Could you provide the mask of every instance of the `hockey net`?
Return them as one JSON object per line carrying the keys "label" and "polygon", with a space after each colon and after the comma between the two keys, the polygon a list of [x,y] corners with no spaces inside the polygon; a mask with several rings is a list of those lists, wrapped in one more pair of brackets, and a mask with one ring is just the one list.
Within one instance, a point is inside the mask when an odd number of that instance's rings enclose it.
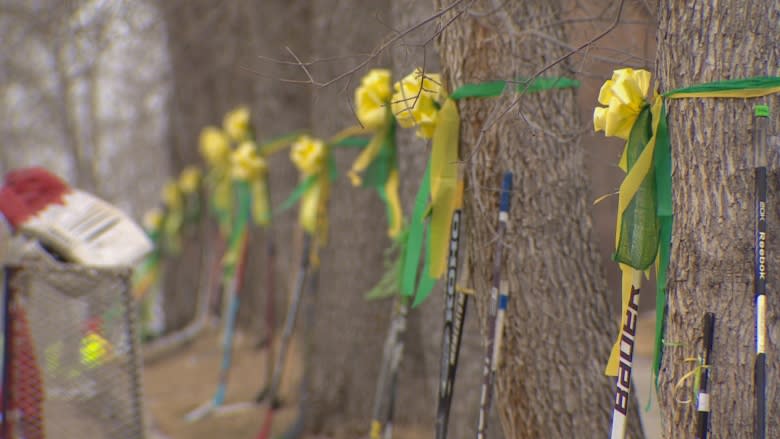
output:
{"label": "hockey net", "polygon": [[8,269],[10,332],[9,393],[3,392],[3,401],[7,402],[6,419],[0,438],[25,439],[61,438],[120,439],[143,438],[145,433],[142,403],[140,356],[135,311],[129,285],[131,272],[126,270],[88,268],[76,265],[49,262],[43,264],[29,263]]}

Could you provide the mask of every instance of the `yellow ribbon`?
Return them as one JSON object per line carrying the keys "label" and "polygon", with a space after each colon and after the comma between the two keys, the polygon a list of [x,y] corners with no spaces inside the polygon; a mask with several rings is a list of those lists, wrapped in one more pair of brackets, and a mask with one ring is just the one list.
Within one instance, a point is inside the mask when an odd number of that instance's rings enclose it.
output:
{"label": "yellow ribbon", "polygon": [[385,126],[387,118],[386,115],[392,93],[391,84],[391,72],[386,69],[371,69],[361,80],[361,84],[355,91],[355,106],[356,114],[362,126],[374,131],[378,131]]}
{"label": "yellow ribbon", "polygon": [[402,231],[403,227],[403,215],[399,193],[399,173],[397,167],[396,169],[392,169],[384,187],[388,205],[390,209],[390,225],[388,231],[388,236],[392,238],[398,237]]}
{"label": "yellow ribbon", "polygon": [[388,131],[390,128],[389,124],[385,124],[378,129],[373,136],[366,147],[361,152],[353,163],[347,174],[353,186],[360,186],[362,183],[362,179],[359,174],[363,172],[369,166],[379,153],[382,147]]}
{"label": "yellow ribbon", "polygon": [[[392,129],[395,121],[390,110],[391,89],[390,84],[390,71],[382,69],[373,69],[365,76],[355,94],[356,111],[358,118],[363,126],[374,133],[369,143],[361,152],[353,163],[347,174],[353,186],[359,186],[363,183],[360,174],[366,170],[380,152]],[[401,232],[403,225],[403,216],[398,189],[399,185],[397,165],[390,172],[384,186],[389,218],[388,236],[395,239]]]}
{"label": "yellow ribbon", "polygon": [[[663,95],[656,93],[651,102],[652,135],[639,157],[630,170],[627,169],[627,147],[624,151],[619,163],[620,168],[628,172],[620,186],[615,241],[617,246],[619,241],[623,215],[645,179],[653,169],[653,158],[655,152],[658,128],[665,98],[749,98],[765,96],[774,93],[780,92],[780,86],[688,92],[683,89],[673,91]],[[650,73],[643,70],[621,69],[615,71],[611,80],[606,81],[599,94],[599,102],[608,107],[604,108],[597,107],[594,112],[594,131],[604,130],[606,135],[627,139],[644,103],[644,99],[649,87]],[[636,270],[621,263],[622,283],[622,310],[620,328],[625,325],[626,309],[630,294],[632,282],[636,275]],[[620,341],[620,333],[612,350],[605,372],[608,376],[616,376],[618,372]],[[660,258],[656,257],[656,269]]]}
{"label": "yellow ribbon", "polygon": [[250,109],[246,106],[241,106],[225,114],[223,121],[223,129],[234,142],[239,143],[248,140],[252,137],[251,120]]}
{"label": "yellow ribbon", "polygon": [[200,152],[209,166],[206,180],[211,192],[212,205],[219,215],[219,226],[221,234],[226,237],[229,233],[230,224],[229,217],[232,208],[232,184],[230,176],[230,162],[231,150],[229,136],[219,129],[214,127],[206,127],[201,132],[199,141],[200,145]]}
{"label": "yellow ribbon", "polygon": [[635,121],[645,103],[645,97],[649,89],[650,81],[650,72],[643,70],[636,70],[629,68],[614,70],[612,78],[604,83],[600,90],[598,101],[603,105],[607,105],[606,109],[598,106],[594,111],[594,131],[604,130],[606,136],[614,136],[627,140]]}
{"label": "yellow ribbon", "polygon": [[421,68],[417,68],[413,72],[394,84],[394,93],[391,99],[391,109],[400,126],[406,128],[417,127],[417,136],[422,138],[429,139],[434,135],[438,110],[437,105],[442,96],[441,78],[439,74],[424,73]]}
{"label": "yellow ribbon", "polygon": [[440,75],[424,73],[422,69],[418,68],[393,86],[395,91],[391,103],[391,108],[399,125],[405,128],[418,127],[417,136],[432,139],[432,146],[430,166],[430,189],[431,203],[427,213],[431,216],[430,221],[429,276],[435,279],[440,278],[446,271],[450,229],[453,212],[462,206],[463,194],[463,182],[458,170],[460,130],[460,119],[456,101],[447,97],[439,109],[438,103],[444,96]]}
{"label": "yellow ribbon", "polygon": [[231,157],[231,174],[233,179],[249,182],[252,200],[252,216],[255,223],[259,225],[266,226],[270,223],[270,211],[267,187],[267,167],[265,159],[258,155],[256,144],[252,140],[247,140],[240,144]]}
{"label": "yellow ribbon", "polygon": [[324,141],[306,136],[302,136],[291,146],[291,159],[298,169],[301,175],[301,181],[315,175],[316,183],[304,193],[301,199],[299,207],[299,223],[305,231],[322,239],[326,239],[327,221],[327,201],[329,197],[329,179],[325,168],[328,152],[328,146]]}
{"label": "yellow ribbon", "polygon": [[[684,374],[674,385],[672,393],[674,395],[675,401],[681,404],[690,404],[693,400],[700,386],[701,377],[704,370],[710,367],[710,366],[704,364],[701,358],[687,358],[683,361],[686,363],[695,363],[696,365],[693,369]],[[693,397],[683,400],[680,399],[676,396],[685,384],[690,378],[694,378],[693,391]]]}
{"label": "yellow ribbon", "polygon": [[449,239],[452,216],[455,210],[461,207],[463,196],[463,182],[458,173],[459,150],[460,119],[456,103],[451,99],[447,99],[442,106],[436,117],[436,124],[432,140],[431,165],[431,184],[430,257],[429,273],[432,278],[437,279],[441,277],[446,269],[449,244]]}
{"label": "yellow ribbon", "polygon": [[201,170],[196,166],[193,165],[185,167],[179,175],[178,184],[180,191],[184,194],[191,194],[198,190],[201,179]]}

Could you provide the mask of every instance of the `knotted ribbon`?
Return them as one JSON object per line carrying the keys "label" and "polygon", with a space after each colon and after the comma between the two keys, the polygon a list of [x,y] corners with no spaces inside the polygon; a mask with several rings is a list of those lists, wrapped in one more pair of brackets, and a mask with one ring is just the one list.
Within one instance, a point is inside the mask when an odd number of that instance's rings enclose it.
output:
{"label": "knotted ribbon", "polygon": [[[676,89],[660,94],[656,93],[651,102],[645,100],[650,85],[650,73],[644,70],[618,69],[602,87],[598,101],[607,107],[594,110],[594,127],[596,131],[604,130],[606,135],[619,137],[627,140],[619,165],[627,173],[620,186],[616,230],[616,251],[613,257],[620,265],[623,278],[622,287],[622,309],[620,327],[624,326],[634,270],[647,271],[655,262],[656,282],[656,322],[653,365],[652,370],[657,385],[658,372],[662,356],[662,343],[666,302],[665,292],[670,251],[673,216],[672,207],[671,154],[666,112],[665,99],[694,98],[753,98],[780,92],[780,77],[759,77],[714,82]],[[619,334],[604,372],[610,376],[617,376],[620,350]]]}
{"label": "knotted ribbon", "polygon": [[[467,98],[486,98],[502,96],[507,87],[508,81],[495,81],[463,85],[447,97],[438,74],[426,74],[419,68],[395,84],[391,107],[399,125],[406,128],[416,126],[418,137],[432,140],[431,156],[423,182],[417,195],[411,221],[407,249],[403,270],[402,294],[415,295],[413,306],[417,306],[427,298],[436,280],[442,276],[446,269],[450,230],[453,212],[461,207],[463,198],[463,182],[458,170],[460,134],[460,118],[456,101]],[[532,93],[544,90],[574,88],[580,86],[578,81],[566,78],[536,78],[529,80],[518,80],[514,93]],[[422,245],[424,217],[430,216],[426,258],[416,294],[414,288]],[[429,195],[430,203],[425,207]]]}

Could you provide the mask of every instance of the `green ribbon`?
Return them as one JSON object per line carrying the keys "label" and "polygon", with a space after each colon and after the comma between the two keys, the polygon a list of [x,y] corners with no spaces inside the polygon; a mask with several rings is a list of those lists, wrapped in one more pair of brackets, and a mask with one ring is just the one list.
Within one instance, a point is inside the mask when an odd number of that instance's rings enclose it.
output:
{"label": "green ribbon", "polygon": [[[514,91],[518,93],[526,94],[555,89],[578,88],[580,84],[578,80],[562,77],[555,77],[545,78],[539,77],[530,81],[522,78],[512,82],[517,84]],[[497,97],[503,94],[509,81],[498,80],[474,84],[464,84],[453,92],[449,97],[454,100],[472,97],[482,98],[489,97]]]}
{"label": "green ribbon", "polygon": [[[415,289],[415,285],[420,255],[422,251],[424,226],[430,191],[431,169],[429,164],[423,182],[417,194],[415,206],[410,225],[409,239],[402,277],[402,294],[408,296],[414,296],[412,307],[417,307],[428,297],[437,280],[429,275],[429,269],[431,258],[431,231],[429,226],[423,272]],[[515,81],[494,81],[472,84],[465,84],[454,91],[448,98],[455,101],[467,98],[488,98],[501,96],[509,84],[516,84],[513,92],[526,94],[555,89],[575,88],[581,85],[579,81],[563,77],[552,77],[550,78],[519,79]],[[452,137],[457,141],[457,134]]]}
{"label": "green ribbon", "polygon": [[417,194],[409,228],[408,237],[403,258],[403,262],[401,288],[401,294],[407,297],[411,297],[422,294],[427,295],[433,287],[435,280],[431,279],[428,273],[427,266],[427,257],[419,284],[417,282],[417,277],[420,259],[422,252],[423,241],[425,225],[425,213],[427,205],[427,199],[430,192],[430,162],[426,168],[420,188]]}
{"label": "green ribbon", "polygon": [[[742,99],[759,97],[780,92],[780,77],[763,76],[740,79],[717,81],[672,90],[662,94],[662,100],[658,123],[655,134],[655,149],[653,157],[653,171],[642,184],[648,184],[647,193],[654,193],[655,219],[650,218],[650,203],[649,195],[635,206],[633,220],[643,223],[636,225],[626,224],[632,220],[624,216],[620,242],[624,239],[624,231],[627,242],[637,239],[647,239],[639,247],[646,248],[646,252],[616,252],[616,260],[630,265],[635,268],[644,270],[653,262],[647,263],[650,253],[650,249],[657,248],[656,275],[656,322],[652,371],[656,388],[663,354],[663,339],[665,327],[667,297],[666,292],[671,246],[673,219],[672,192],[671,151],[665,99],[688,98],[735,98]],[[627,149],[630,155],[632,149],[641,151],[635,143],[646,137],[648,132],[652,133],[652,120],[648,117],[642,117],[646,109],[640,114],[629,138]],[[654,237],[652,233],[653,228],[657,230]],[[628,159],[631,163],[631,154]]]}
{"label": "green ribbon", "polygon": [[363,148],[368,145],[370,139],[365,137],[359,136],[349,136],[334,142],[327,144],[332,147],[339,148]]}
{"label": "green ribbon", "polygon": [[235,196],[237,203],[237,210],[233,222],[223,265],[223,275],[225,280],[232,279],[236,272],[248,234],[248,227],[251,216],[251,190],[248,182],[244,181],[236,181],[234,184]]}
{"label": "green ribbon", "polygon": [[[655,260],[658,252],[659,227],[657,213],[657,205],[656,176],[654,172],[648,172],[637,192],[628,205],[623,214],[618,243],[613,258],[616,262],[625,264],[635,269],[643,271],[649,268]],[[645,104],[633,126],[625,150],[627,165],[626,171],[630,171],[652,137],[652,124],[650,107]]]}
{"label": "green ribbon", "polygon": [[298,200],[311,188],[317,183],[318,175],[314,174],[309,176],[297,185],[289,196],[281,204],[274,212],[274,216],[280,214],[295,205]]}

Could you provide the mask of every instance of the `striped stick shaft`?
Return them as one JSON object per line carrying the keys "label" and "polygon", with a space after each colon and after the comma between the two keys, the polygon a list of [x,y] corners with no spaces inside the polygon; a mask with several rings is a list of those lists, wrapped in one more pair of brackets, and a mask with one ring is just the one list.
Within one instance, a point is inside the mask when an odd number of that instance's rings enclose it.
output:
{"label": "striped stick shaft", "polygon": [[[303,309],[303,322],[302,329],[303,347],[302,352],[303,356],[302,361],[303,365],[302,378],[300,385],[300,391],[298,412],[296,417],[291,426],[281,435],[281,439],[298,439],[303,435],[306,425],[306,420],[309,410],[309,393],[311,373],[312,369],[311,367],[312,335],[315,309],[314,302],[319,284],[319,269],[313,268],[309,276],[308,299],[306,299]],[[268,439],[262,437],[258,439]]]}
{"label": "striped stick shaft", "polygon": [[642,271],[634,270],[631,290],[626,313],[623,317],[623,324],[621,330],[620,357],[619,361],[613,412],[612,425],[610,439],[621,439],[625,438],[627,422],[627,414],[629,402],[630,385],[632,373],[634,351],[639,309],[640,290]]}
{"label": "striped stick shaft", "polygon": [[308,270],[311,244],[311,236],[305,232],[302,255],[299,270],[297,274],[293,292],[288,309],[279,348],[274,366],[273,375],[267,395],[272,406],[274,405],[280,385],[290,341],[295,325],[304,289],[306,274]]}
{"label": "striped stick shaft", "polygon": [[767,150],[768,108],[764,106],[756,106],[753,137],[755,161],[755,265],[754,279],[756,318],[756,356],[754,372],[755,400],[756,407],[754,435],[754,439],[764,439],[766,435],[766,308],[767,250],[766,246],[767,232],[766,216],[768,211],[767,200]]}
{"label": "striped stick shaft", "polygon": [[392,353],[390,369],[390,388],[386,424],[384,430],[383,439],[388,439],[392,438],[393,425],[395,410],[395,402],[397,393],[398,377],[398,372],[403,355],[404,347],[404,336],[406,329],[409,304],[409,298],[404,296],[401,299],[397,316],[394,323],[396,335],[395,342]]}
{"label": "striped stick shaft", "polygon": [[273,370],[272,366],[274,351],[274,342],[276,319],[275,309],[276,293],[275,279],[276,253],[273,238],[269,235],[267,236],[266,261],[266,335],[267,340],[266,351],[266,383],[270,384],[273,378]]}
{"label": "striped stick shaft", "polygon": [[270,436],[274,413],[277,406],[277,398],[281,383],[281,379],[285,365],[287,353],[291,337],[294,329],[302,299],[306,278],[309,266],[312,236],[304,232],[303,246],[300,263],[293,291],[289,304],[279,348],[274,366],[272,379],[266,391],[261,391],[256,400],[268,399],[269,405],[266,416],[257,437],[259,439],[266,439]]}
{"label": "striped stick shaft", "polygon": [[483,370],[483,381],[480,400],[480,409],[477,430],[477,439],[485,439],[486,435],[488,418],[492,403],[492,397],[495,374],[495,370],[493,366],[493,359],[495,355],[495,334],[496,330],[495,323],[497,319],[497,305],[498,289],[494,286],[491,291],[491,301],[489,313],[488,332],[488,339],[484,361]]}
{"label": "striped stick shaft", "polygon": [[715,318],[713,313],[706,313],[703,319],[703,338],[704,352],[703,371],[701,377],[699,392],[697,396],[697,438],[702,439],[706,439],[708,434],[708,426],[710,410],[709,382],[709,378],[711,362],[711,354],[713,347],[714,330]]}
{"label": "striped stick shaft", "polygon": [[503,340],[503,331],[506,311],[509,299],[508,294],[508,284],[505,280],[501,280],[501,287],[499,291],[497,315],[495,328],[495,345],[493,353],[492,367],[492,371],[495,372],[499,364]]}
{"label": "striped stick shaft", "polygon": [[466,295],[457,292],[457,276],[460,230],[462,210],[458,209],[453,212],[448,262],[445,303],[444,322],[440,367],[439,397],[437,410],[436,431],[436,439],[446,439],[448,423],[455,377],[457,369],[462,331],[467,301]]}
{"label": "striped stick shaft", "polygon": [[[231,297],[224,336],[223,345],[223,355],[220,368],[218,386],[217,391],[214,397],[214,407],[218,407],[222,405],[224,401],[229,373],[232,361],[232,349],[236,318],[238,312],[240,300],[239,296],[234,292]],[[237,282],[234,279],[233,283]]]}
{"label": "striped stick shaft", "polygon": [[388,404],[388,393],[391,387],[390,379],[391,371],[392,352],[395,344],[396,330],[395,320],[396,312],[396,308],[400,303],[401,297],[397,296],[392,310],[391,319],[391,323],[387,333],[383,347],[382,361],[375,391],[370,432],[370,439],[380,439],[386,417],[386,408]]}
{"label": "striped stick shaft", "polygon": [[495,355],[496,322],[498,311],[498,298],[501,285],[501,277],[503,257],[503,240],[507,226],[512,186],[512,172],[506,172],[503,177],[499,215],[498,233],[493,263],[493,286],[490,293],[487,328],[488,334],[483,373],[483,381],[477,430],[477,439],[486,439],[488,416],[490,412],[495,374],[493,359]]}
{"label": "striped stick shaft", "polygon": [[229,299],[228,312],[226,317],[223,344],[222,342],[223,353],[217,391],[214,397],[214,407],[220,406],[224,401],[228,378],[232,360],[232,348],[237,316],[240,302],[239,294],[242,286],[246,260],[249,236],[248,232],[244,232],[244,235],[241,237],[239,259],[237,267],[229,286],[228,295]]}

